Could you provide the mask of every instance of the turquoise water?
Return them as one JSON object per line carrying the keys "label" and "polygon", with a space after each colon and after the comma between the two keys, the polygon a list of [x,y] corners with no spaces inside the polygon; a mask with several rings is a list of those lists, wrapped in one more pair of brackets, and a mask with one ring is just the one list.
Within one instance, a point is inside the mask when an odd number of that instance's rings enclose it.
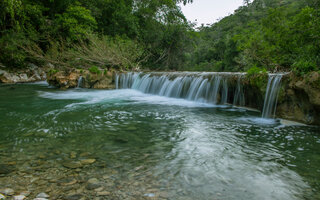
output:
{"label": "turquoise water", "polygon": [[[284,126],[277,120],[267,120],[258,118],[262,114],[243,109],[224,106],[216,106],[178,99],[149,95],[131,89],[115,90],[92,90],[78,89],[63,91],[48,87],[45,83],[0,86],[0,152],[1,164],[9,168],[12,172],[0,175],[0,187],[10,187],[18,191],[29,190],[33,196],[49,187],[53,189],[47,193],[53,197],[60,198],[66,193],[58,180],[73,176],[78,182],[71,187],[80,188],[86,185],[86,179],[97,178],[106,191],[110,192],[109,199],[274,199],[320,199],[320,142],[319,127],[305,126]],[[64,166],[64,162],[74,162],[93,158],[97,160],[93,164],[82,166],[77,169],[69,169]],[[90,200],[96,193],[85,189],[81,194]],[[39,184],[42,180],[46,184]]]}

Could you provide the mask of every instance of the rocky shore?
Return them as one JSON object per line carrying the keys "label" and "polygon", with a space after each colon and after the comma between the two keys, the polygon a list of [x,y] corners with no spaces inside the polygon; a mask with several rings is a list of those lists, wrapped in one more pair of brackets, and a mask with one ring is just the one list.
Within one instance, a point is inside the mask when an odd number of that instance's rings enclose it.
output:
{"label": "rocky shore", "polygon": [[113,166],[100,160],[95,159],[93,154],[89,152],[80,152],[72,151],[67,154],[56,149],[56,151],[47,155],[40,153],[31,158],[27,161],[29,157],[19,157],[1,161],[0,170],[0,200],[45,200],[52,199],[75,200],[82,200],[91,199],[95,200],[112,199],[159,199],[163,200],[168,198],[168,194],[165,190],[161,190],[158,182],[153,178],[151,173],[145,170],[143,166],[132,169],[126,172],[121,166]]}
{"label": "rocky shore", "polygon": [[7,69],[3,68],[1,69],[0,67],[0,83],[12,84],[16,83],[20,83],[33,82],[46,80],[46,70],[37,66],[33,64],[29,64],[28,68],[19,70],[17,71],[11,71]]}

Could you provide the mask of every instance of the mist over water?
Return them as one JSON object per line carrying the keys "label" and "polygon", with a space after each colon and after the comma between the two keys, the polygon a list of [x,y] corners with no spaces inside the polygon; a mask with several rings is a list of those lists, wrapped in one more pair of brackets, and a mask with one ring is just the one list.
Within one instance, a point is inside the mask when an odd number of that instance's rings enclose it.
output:
{"label": "mist over water", "polygon": [[[215,105],[204,102],[147,94],[131,89],[107,90],[94,90],[78,89],[63,91],[50,88],[45,84],[16,85],[14,90],[6,86],[0,86],[0,119],[1,123],[0,162],[5,162],[11,159],[18,160],[21,164],[16,170],[23,170],[22,163],[27,163],[44,153],[48,155],[58,150],[67,155],[72,151],[79,153],[88,152],[97,160],[96,164],[81,170],[86,172],[82,176],[98,178],[107,173],[116,181],[109,191],[115,191],[121,186],[129,185],[125,191],[129,197],[134,190],[140,198],[150,195],[150,191],[155,194],[165,192],[168,199],[312,199],[317,199],[320,194],[320,138],[318,127],[304,126],[284,126],[277,120],[260,118],[261,114],[229,105]],[[66,158],[57,156],[47,156],[53,167],[63,171],[62,161]],[[39,175],[45,176],[45,172]]]}

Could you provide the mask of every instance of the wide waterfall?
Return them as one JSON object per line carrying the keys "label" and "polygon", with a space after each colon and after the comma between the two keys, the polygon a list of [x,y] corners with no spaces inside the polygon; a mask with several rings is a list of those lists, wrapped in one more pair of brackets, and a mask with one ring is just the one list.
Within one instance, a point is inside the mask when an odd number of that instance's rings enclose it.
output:
{"label": "wide waterfall", "polygon": [[283,74],[269,74],[268,82],[265,96],[264,105],[262,115],[263,118],[274,118],[276,110],[277,102],[280,86],[281,81]]}
{"label": "wide waterfall", "polygon": [[[244,92],[242,88],[241,81],[244,73],[214,73],[216,72],[208,73],[183,72],[163,73],[158,72],[148,73],[135,73],[131,72],[127,73],[118,74],[115,79],[116,89],[125,89],[129,88],[138,90],[145,93],[176,98],[181,98],[193,101],[214,104],[229,104],[244,106]],[[233,81],[237,85],[233,88],[230,84]]]}
{"label": "wide waterfall", "polygon": [[[245,98],[246,91],[244,91],[243,79],[246,73],[209,72],[204,72],[200,73],[194,72],[155,72],[145,73],[130,72],[126,73],[117,74],[115,78],[116,89],[134,89],[146,93],[176,98],[181,98],[189,100],[217,105],[218,104],[223,105],[246,106]],[[269,74],[268,84],[267,85],[262,115],[263,118],[274,118],[276,110],[277,99],[279,91],[281,79],[284,74]]]}

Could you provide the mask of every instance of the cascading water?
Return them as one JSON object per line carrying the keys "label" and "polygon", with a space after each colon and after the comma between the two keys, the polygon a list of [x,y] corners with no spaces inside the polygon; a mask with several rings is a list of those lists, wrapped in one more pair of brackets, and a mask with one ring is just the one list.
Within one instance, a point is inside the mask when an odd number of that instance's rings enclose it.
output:
{"label": "cascading water", "polygon": [[[129,72],[129,73],[116,74],[115,80],[117,89],[125,89],[129,88],[138,90],[142,92],[163,96],[178,98],[188,99],[188,100],[214,104],[228,104],[228,99],[229,95],[236,96],[238,100],[231,102],[235,105],[244,105],[244,96],[242,87],[240,82],[243,75],[243,73],[193,73],[189,72],[171,73],[137,73]],[[232,90],[229,89],[229,82],[235,75],[238,81],[236,88]],[[236,94],[228,94],[234,90]]]}
{"label": "cascading water", "polygon": [[78,80],[77,87],[77,88],[81,88],[83,80],[83,77],[81,75]]}
{"label": "cascading water", "polygon": [[283,74],[269,74],[268,82],[265,96],[264,105],[262,115],[263,118],[274,118],[275,115],[277,102],[280,85]]}
{"label": "cascading water", "polygon": [[243,89],[243,87],[241,83],[241,80],[243,76],[241,74],[239,77],[238,75],[237,85],[233,101],[233,106],[240,105],[240,106],[244,106],[245,104],[245,99]]}

